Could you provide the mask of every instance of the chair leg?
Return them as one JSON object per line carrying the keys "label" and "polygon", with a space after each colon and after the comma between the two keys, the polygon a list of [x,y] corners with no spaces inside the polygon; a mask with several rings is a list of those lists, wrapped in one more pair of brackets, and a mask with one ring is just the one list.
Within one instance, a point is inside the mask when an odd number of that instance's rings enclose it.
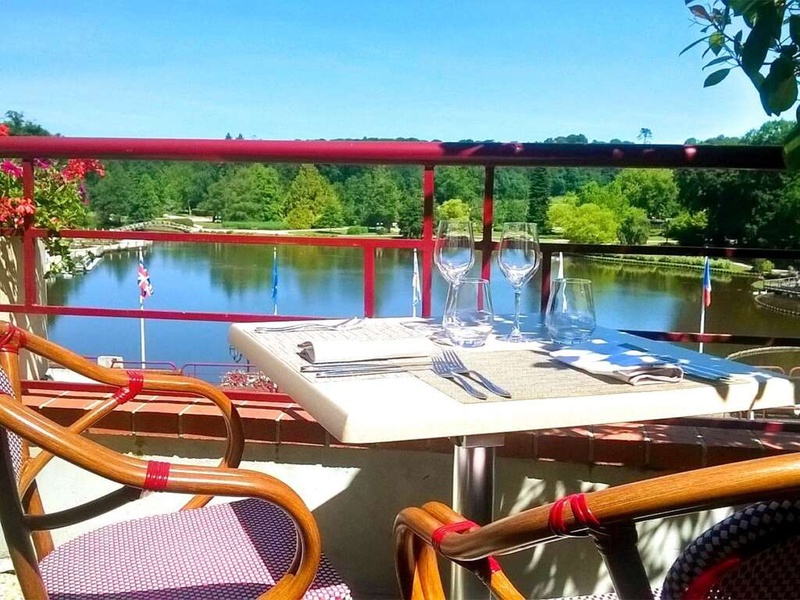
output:
{"label": "chair leg", "polygon": [[[22,502],[25,513],[32,515],[44,515],[45,512],[36,482],[31,484]],[[49,531],[34,531],[32,534],[33,542],[39,562],[50,553],[54,548],[52,536]]]}
{"label": "chair leg", "polygon": [[[37,558],[31,538],[29,530],[24,522],[22,508],[17,494],[13,492],[16,485],[15,477],[11,467],[10,456],[6,453],[4,460],[0,460],[0,490],[12,490],[11,494],[7,492],[0,493],[0,520],[3,524],[3,532],[14,568],[22,591],[25,598],[49,598],[39,571]],[[7,447],[6,431],[0,427],[0,453]]]}
{"label": "chair leg", "polygon": [[605,527],[601,531],[593,532],[591,534],[608,570],[615,589],[620,600],[645,598],[652,599],[652,590],[637,547],[638,535],[634,523],[624,523]]}

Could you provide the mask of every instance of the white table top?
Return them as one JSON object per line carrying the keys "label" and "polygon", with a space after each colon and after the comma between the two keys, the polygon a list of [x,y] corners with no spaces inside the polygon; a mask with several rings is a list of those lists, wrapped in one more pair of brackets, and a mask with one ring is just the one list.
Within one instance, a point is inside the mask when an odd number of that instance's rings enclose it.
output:
{"label": "white table top", "polygon": [[[594,333],[611,342],[626,341],[650,350],[745,376],[731,382],[672,384],[649,386],[615,385],[597,379],[598,394],[527,398],[502,401],[462,403],[410,373],[389,374],[378,377],[355,377],[324,379],[300,372],[298,358],[276,350],[274,342],[278,335],[254,331],[277,323],[232,324],[229,334],[229,342],[277,384],[336,438],[344,443],[371,443],[433,438],[497,434],[518,431],[691,416],[791,405],[795,403],[797,394],[792,380],[760,369],[671,345],[601,328]],[[522,350],[527,344],[512,344],[492,338],[483,348],[458,349],[458,353]],[[404,319],[370,319],[371,323],[409,322]]]}

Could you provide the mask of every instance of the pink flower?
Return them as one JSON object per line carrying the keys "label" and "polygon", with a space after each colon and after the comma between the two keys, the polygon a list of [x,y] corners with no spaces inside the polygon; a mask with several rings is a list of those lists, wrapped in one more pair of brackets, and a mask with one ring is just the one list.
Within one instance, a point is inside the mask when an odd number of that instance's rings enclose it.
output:
{"label": "pink flower", "polygon": [[0,170],[10,176],[17,179],[22,178],[23,174],[22,167],[9,160],[4,160],[0,165]]}
{"label": "pink flower", "polygon": [[0,124],[0,137],[5,137],[10,135],[10,129],[8,125],[4,124]]}

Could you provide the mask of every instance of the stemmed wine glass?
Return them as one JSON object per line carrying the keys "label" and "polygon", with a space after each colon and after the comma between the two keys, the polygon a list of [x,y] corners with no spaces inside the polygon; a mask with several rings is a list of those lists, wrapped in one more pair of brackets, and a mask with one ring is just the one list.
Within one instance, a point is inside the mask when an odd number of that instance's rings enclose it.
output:
{"label": "stemmed wine glass", "polygon": [[531,279],[541,264],[541,256],[536,223],[510,222],[504,224],[499,246],[498,261],[500,269],[505,277],[514,289],[514,320],[512,329],[506,340],[514,342],[525,340],[520,329],[520,303],[522,288],[525,283]]}
{"label": "stemmed wine glass", "polygon": [[439,224],[434,249],[434,261],[444,279],[452,286],[457,286],[473,266],[474,262],[474,241],[472,223],[468,220],[455,219],[447,220],[442,219]]}

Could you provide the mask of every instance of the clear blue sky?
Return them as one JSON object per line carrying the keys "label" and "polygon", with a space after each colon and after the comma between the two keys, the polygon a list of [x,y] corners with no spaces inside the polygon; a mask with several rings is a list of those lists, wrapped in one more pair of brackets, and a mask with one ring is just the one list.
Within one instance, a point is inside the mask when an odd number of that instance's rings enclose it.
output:
{"label": "clear blue sky", "polygon": [[755,92],[739,71],[716,87],[704,89],[701,50],[678,53],[700,34],[682,0],[417,0],[109,1],[3,0],[0,111],[17,110],[51,131],[73,136],[222,138],[227,132],[262,139],[318,139],[374,137],[411,137],[452,141],[466,138],[529,142],[577,132],[602,142],[615,138],[634,141],[641,128],[651,129],[654,143],[682,143],[686,139],[742,134],[766,121]]}

